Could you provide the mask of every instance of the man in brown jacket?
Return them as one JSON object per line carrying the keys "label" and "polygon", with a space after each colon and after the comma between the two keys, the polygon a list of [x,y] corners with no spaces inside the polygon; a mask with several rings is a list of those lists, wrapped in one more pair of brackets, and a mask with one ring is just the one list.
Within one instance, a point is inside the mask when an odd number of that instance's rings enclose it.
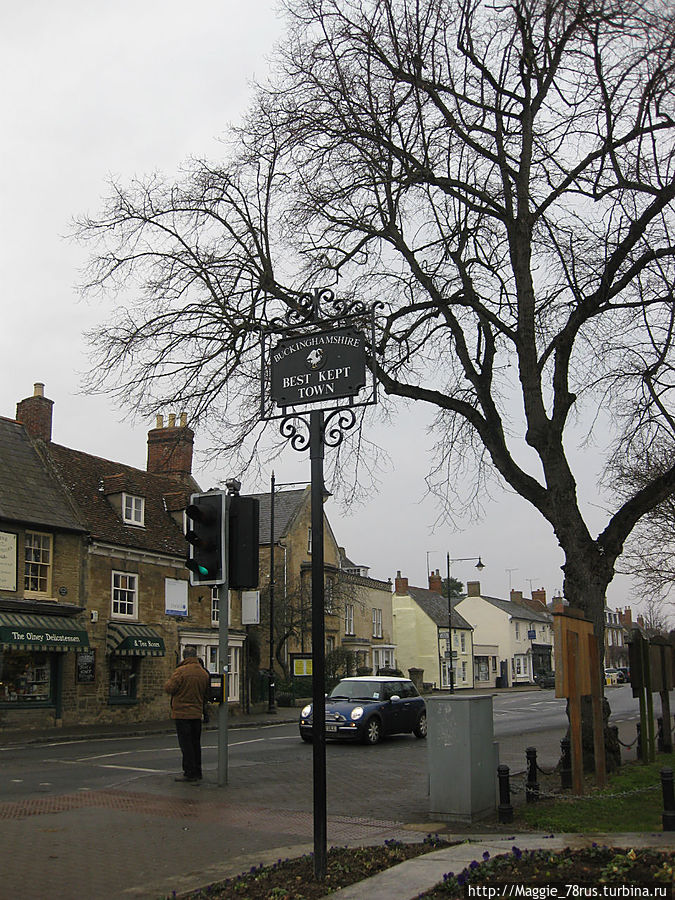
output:
{"label": "man in brown jacket", "polygon": [[171,697],[171,715],[175,722],[178,741],[182,754],[183,776],[179,776],[174,780],[198,783],[202,777],[201,754],[201,733],[204,702],[209,686],[209,674],[197,658],[196,649],[192,647],[186,647],[183,652],[183,659],[165,685],[165,690]]}

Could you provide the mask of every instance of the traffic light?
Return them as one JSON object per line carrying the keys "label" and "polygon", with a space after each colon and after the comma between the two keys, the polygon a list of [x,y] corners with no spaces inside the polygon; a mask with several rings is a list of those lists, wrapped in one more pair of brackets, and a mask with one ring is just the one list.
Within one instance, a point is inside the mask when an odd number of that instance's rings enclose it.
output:
{"label": "traffic light", "polygon": [[206,493],[194,494],[190,495],[190,503],[185,510],[187,530],[185,536],[190,545],[186,565],[190,572],[190,581],[192,585],[221,584],[226,581],[226,523],[228,498],[224,491],[211,491]]}
{"label": "traffic light", "polygon": [[228,586],[232,589],[248,590],[257,588],[259,583],[259,499],[235,495],[229,498],[229,561]]}

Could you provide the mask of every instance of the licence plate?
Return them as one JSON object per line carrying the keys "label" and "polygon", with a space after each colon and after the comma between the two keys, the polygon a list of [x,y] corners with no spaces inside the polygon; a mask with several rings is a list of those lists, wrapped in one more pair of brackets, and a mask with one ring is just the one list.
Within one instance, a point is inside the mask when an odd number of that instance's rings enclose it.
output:
{"label": "licence plate", "polygon": [[329,732],[337,732],[337,726],[328,724],[326,726],[326,731]]}

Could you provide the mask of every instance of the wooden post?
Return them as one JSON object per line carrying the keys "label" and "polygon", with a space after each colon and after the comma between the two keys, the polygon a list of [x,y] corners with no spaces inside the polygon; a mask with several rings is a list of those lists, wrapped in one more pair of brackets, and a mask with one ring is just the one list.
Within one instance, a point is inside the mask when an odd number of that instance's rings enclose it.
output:
{"label": "wooden post", "polygon": [[607,782],[604,731],[602,707],[602,693],[600,679],[600,673],[598,639],[595,634],[588,634],[588,649],[589,653],[592,709],[592,721],[596,782],[599,787],[604,787]]}
{"label": "wooden post", "polygon": [[583,755],[581,725],[581,696],[579,692],[579,643],[578,634],[570,630],[567,635],[567,647],[566,664],[569,690],[568,695],[570,729],[571,739],[573,789],[576,794],[583,795]]}

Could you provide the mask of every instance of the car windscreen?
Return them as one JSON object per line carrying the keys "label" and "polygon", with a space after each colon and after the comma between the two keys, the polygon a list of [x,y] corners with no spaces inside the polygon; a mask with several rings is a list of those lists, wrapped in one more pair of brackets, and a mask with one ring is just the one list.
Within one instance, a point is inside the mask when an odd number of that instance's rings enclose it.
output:
{"label": "car windscreen", "polygon": [[383,699],[383,683],[379,682],[364,680],[360,681],[344,681],[335,686],[329,695],[331,698],[362,699],[379,700]]}

